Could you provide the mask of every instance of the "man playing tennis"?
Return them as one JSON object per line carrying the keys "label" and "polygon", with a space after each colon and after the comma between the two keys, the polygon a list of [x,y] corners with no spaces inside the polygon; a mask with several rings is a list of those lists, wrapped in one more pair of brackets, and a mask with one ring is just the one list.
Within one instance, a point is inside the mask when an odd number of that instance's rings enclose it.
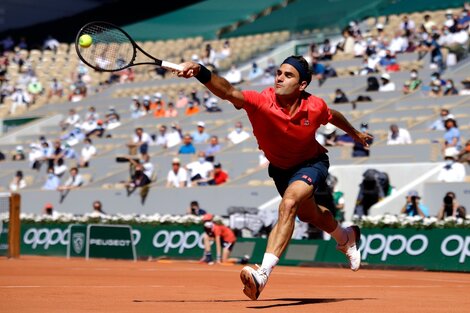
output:
{"label": "man playing tennis", "polygon": [[270,162],[268,172],[282,198],[279,208],[278,221],[270,234],[261,267],[256,270],[248,266],[242,269],[240,276],[244,286],[244,292],[251,300],[256,300],[264,288],[273,269],[286,248],[293,233],[296,215],[303,221],[310,223],[331,235],[337,241],[337,249],[347,256],[351,269],[355,271],[359,270],[361,257],[358,248],[360,237],[359,227],[355,226],[344,228],[336,221],[329,210],[316,204],[313,195],[318,185],[324,182],[328,174],[329,162],[326,149],[315,140],[315,133],[319,126],[330,123],[340,128],[357,141],[367,146],[371,136],[355,129],[340,112],[328,108],[325,101],[305,91],[311,80],[312,75],[307,61],[302,56],[291,56],[284,60],[276,74],[274,87],[267,88],[260,93],[255,91],[241,91],[235,88],[225,79],[211,72],[202,65],[191,62],[182,63],[183,70],[178,72],[178,76],[187,78],[195,77],[215,95],[230,102],[238,109],[245,109],[253,128],[253,132],[260,148]]}

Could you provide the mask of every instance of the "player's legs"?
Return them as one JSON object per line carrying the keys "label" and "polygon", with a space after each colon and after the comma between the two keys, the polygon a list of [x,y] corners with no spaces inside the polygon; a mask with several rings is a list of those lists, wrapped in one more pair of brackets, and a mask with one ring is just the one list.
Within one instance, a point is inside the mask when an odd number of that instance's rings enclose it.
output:
{"label": "player's legs", "polygon": [[359,250],[360,231],[357,226],[353,226],[344,228],[335,220],[333,214],[325,207],[317,205],[313,197],[302,202],[298,211],[298,216],[300,220],[314,225],[320,229],[330,234],[337,241],[337,249],[342,252],[347,256],[350,266],[353,271],[357,271],[360,267],[361,257]]}
{"label": "player's legs", "polygon": [[295,218],[300,204],[310,197],[313,191],[313,186],[309,185],[302,181],[294,181],[286,190],[280,204],[279,209],[278,221],[272,230],[269,236],[266,251],[266,253],[270,253],[279,258],[286,248],[292,236],[295,224]]}

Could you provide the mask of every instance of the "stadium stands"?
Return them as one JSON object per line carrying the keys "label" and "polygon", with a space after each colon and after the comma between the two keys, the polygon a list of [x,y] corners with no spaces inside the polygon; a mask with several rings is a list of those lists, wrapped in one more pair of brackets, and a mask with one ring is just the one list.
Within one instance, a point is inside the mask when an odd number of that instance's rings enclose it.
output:
{"label": "stadium stands", "polygon": [[[0,163],[0,190],[6,190],[16,170],[23,170],[28,185],[23,191],[23,211],[39,213],[46,202],[51,202],[58,211],[78,213],[88,212],[93,200],[100,199],[107,212],[169,213],[182,214],[190,200],[196,199],[214,213],[224,215],[227,208],[233,205],[259,207],[276,197],[277,193],[264,167],[259,164],[259,153],[255,139],[251,138],[237,145],[230,144],[225,137],[239,119],[249,131],[250,127],[244,112],[235,110],[228,102],[218,100],[223,112],[207,112],[203,109],[196,115],[186,116],[183,108],[178,108],[178,117],[155,118],[151,113],[136,119],[131,116],[130,106],[133,95],[151,97],[158,92],[162,94],[165,102],[176,102],[180,91],[190,98],[193,89],[201,100],[206,89],[194,79],[182,80],[169,75],[158,77],[151,66],[135,68],[135,80],[123,83],[102,84],[109,79],[109,74],[88,70],[87,95],[81,101],[71,101],[69,92],[76,84],[77,73],[83,70],[71,44],[62,43],[55,53],[48,50],[20,50],[9,55],[11,59],[7,69],[9,80],[16,86],[23,76],[13,58],[16,54],[26,60],[25,67],[33,69],[46,91],[28,110],[18,110],[13,118],[39,117],[34,121],[10,130],[0,138],[0,151],[6,154],[7,160]],[[443,131],[429,131],[429,125],[438,118],[440,109],[446,106],[458,120],[463,141],[470,139],[470,95],[456,95],[432,97],[428,93],[433,71],[428,56],[420,59],[417,52],[407,52],[396,55],[401,71],[389,73],[397,88],[390,92],[366,92],[368,76],[380,77],[380,73],[365,75],[350,75],[361,67],[361,59],[343,55],[328,62],[341,73],[338,77],[329,78],[320,86],[314,80],[307,90],[330,101],[338,86],[345,91],[350,101],[344,104],[330,104],[349,118],[356,127],[366,121],[375,140],[371,147],[371,157],[352,159],[350,146],[328,147],[333,171],[338,173],[339,185],[348,197],[346,205],[347,219],[351,218],[361,172],[370,167],[387,168],[400,195],[405,193],[414,181],[430,203],[439,203],[440,195],[430,191],[443,190],[450,186],[435,182],[435,176],[426,176],[427,172],[441,166]],[[177,122],[184,133],[195,131],[197,121],[205,121],[208,134],[219,136],[223,148],[216,155],[216,161],[221,162],[230,175],[230,181],[224,185],[173,189],[165,187],[166,177],[180,145],[168,149],[155,145],[149,145],[150,160],[155,166],[156,179],[151,185],[149,195],[144,205],[139,202],[137,194],[127,197],[122,182],[129,179],[129,164],[116,162],[117,157],[130,154],[126,144],[131,138],[136,127],[141,127],[152,136],[158,134],[158,126],[164,124],[169,128]],[[115,129],[107,130],[102,138],[92,138],[99,154],[90,160],[90,167],[79,169],[86,181],[83,186],[71,192],[61,204],[58,192],[41,190],[46,174],[43,166],[39,172],[31,168],[29,160],[11,161],[11,153],[20,144],[29,153],[41,134],[51,141],[66,134],[58,125],[72,107],[83,119],[89,106],[94,106],[102,119],[112,106],[119,114],[121,125]],[[273,48],[289,44],[294,34],[289,30],[274,27],[272,22],[282,14],[299,12],[299,6],[306,6],[309,1],[295,1],[284,8],[277,10],[249,25],[241,26],[227,37],[231,44],[231,56],[219,65],[221,75],[232,64],[246,65],[260,57],[275,57]],[[178,37],[174,24],[169,25],[171,32],[156,24],[167,38],[148,40],[152,29],[148,26],[151,20],[144,23],[125,27],[129,32],[138,35],[139,44],[150,53],[173,61],[188,60],[195,54],[201,56],[207,43],[216,49],[221,48],[226,39],[208,39],[201,36]],[[226,16],[223,9],[213,11],[220,23],[212,22],[210,32],[281,2],[273,0],[254,1],[245,11],[233,12],[233,16]],[[464,58],[441,74],[444,79],[452,78],[461,90],[465,86],[460,83],[468,77],[470,61]],[[392,123],[406,128],[411,134],[413,145],[386,145],[387,133]],[[419,69],[423,88],[405,95],[401,88],[409,78],[410,69]],[[212,8],[223,8],[231,1],[205,1],[185,11],[175,13],[179,22],[202,5]],[[61,96],[46,97],[52,76],[58,78],[66,92]],[[355,17],[364,17],[381,7],[378,0],[376,6],[341,18],[336,23],[343,24]],[[401,11],[389,11],[393,16],[389,20],[385,30],[391,35],[401,19]],[[0,115],[8,120],[13,99],[7,96],[0,108]],[[393,203],[390,199],[387,207],[375,209],[371,212],[398,212],[398,197]],[[363,21],[364,33],[374,36],[376,19]],[[268,85],[245,82],[239,88],[260,90]],[[198,20],[191,25],[185,22],[185,27],[193,27],[199,31],[206,21]],[[431,12],[437,23],[445,16],[445,10]],[[358,96],[369,95],[373,101],[352,103]],[[178,155],[184,165],[196,158],[192,155]],[[415,12],[412,16],[418,23],[425,12]],[[83,146],[81,142],[73,146],[78,154]],[[76,160],[65,160],[69,168],[76,164]],[[205,149],[207,144],[198,144],[197,150]],[[309,15],[310,6],[301,14]],[[346,174],[353,167],[354,176]],[[458,199],[469,199],[462,193]],[[257,36],[251,33],[265,30]],[[301,23],[295,27],[304,28]]]}

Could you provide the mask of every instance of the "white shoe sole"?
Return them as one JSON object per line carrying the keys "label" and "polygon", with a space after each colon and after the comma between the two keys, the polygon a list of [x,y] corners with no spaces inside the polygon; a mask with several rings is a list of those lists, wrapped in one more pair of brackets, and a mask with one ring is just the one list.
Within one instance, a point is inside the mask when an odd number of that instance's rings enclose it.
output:
{"label": "white shoe sole", "polygon": [[241,280],[244,285],[244,287],[243,291],[246,296],[252,300],[256,300],[259,296],[260,292],[259,293],[258,285],[251,272],[249,269],[243,268],[240,274],[240,276]]}

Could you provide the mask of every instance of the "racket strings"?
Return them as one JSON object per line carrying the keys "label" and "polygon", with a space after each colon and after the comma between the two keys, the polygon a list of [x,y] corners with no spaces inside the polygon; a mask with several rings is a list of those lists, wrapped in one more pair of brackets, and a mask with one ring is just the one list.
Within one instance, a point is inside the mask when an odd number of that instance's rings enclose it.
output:
{"label": "racket strings", "polygon": [[87,34],[92,37],[92,45],[87,48],[79,46],[79,51],[84,60],[95,68],[112,71],[122,69],[129,65],[133,60],[135,54],[134,47],[131,41],[122,31],[107,24],[92,24],[82,30],[80,35]]}

